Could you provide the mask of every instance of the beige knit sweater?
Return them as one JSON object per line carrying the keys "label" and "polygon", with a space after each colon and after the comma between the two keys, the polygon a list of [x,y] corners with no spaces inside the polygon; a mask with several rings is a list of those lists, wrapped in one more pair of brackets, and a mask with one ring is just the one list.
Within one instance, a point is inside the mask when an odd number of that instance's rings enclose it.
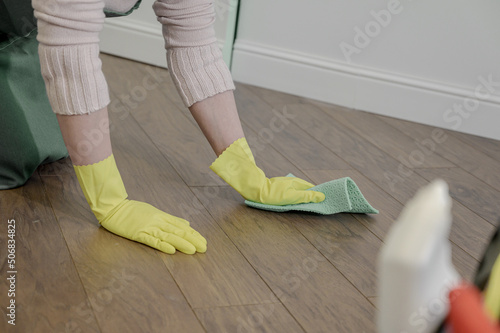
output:
{"label": "beige knit sweater", "polygon": [[[101,62],[99,58],[99,33],[102,29],[105,17],[103,13],[103,8],[126,11],[134,5],[137,0],[32,0],[38,23],[39,52],[42,74],[44,78],[49,99],[55,113],[66,115],[85,114],[100,110],[110,103],[107,83],[101,69]],[[223,61],[221,52],[217,45],[213,26],[215,19],[214,7],[212,0],[157,0],[153,7],[159,21],[162,25],[169,71],[180,95],[187,106],[219,93],[235,89],[229,70]]]}

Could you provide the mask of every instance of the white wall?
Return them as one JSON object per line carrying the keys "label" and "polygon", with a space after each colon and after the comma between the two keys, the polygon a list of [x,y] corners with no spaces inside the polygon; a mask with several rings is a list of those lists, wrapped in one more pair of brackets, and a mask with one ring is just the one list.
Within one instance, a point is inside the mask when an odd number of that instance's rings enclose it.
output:
{"label": "white wall", "polygon": [[[241,0],[237,39],[234,48],[232,72],[235,80],[358,109],[498,139],[500,139],[500,2],[493,0],[466,1],[462,0],[442,0],[438,2],[429,0],[374,0],[370,1],[326,0]],[[489,78],[496,83],[490,85],[482,83]],[[386,13],[377,20],[373,13]]]}
{"label": "white wall", "polygon": [[157,20],[152,8],[154,0],[143,0],[139,8],[130,15],[126,17],[107,18],[105,22],[104,28],[100,35],[100,48],[102,52],[111,54],[151,64],[162,67],[166,67],[166,59],[161,25]]}
{"label": "white wall", "polygon": [[[142,0],[141,6],[130,15],[125,17],[110,18],[106,19],[104,28],[100,35],[100,48],[102,52],[111,54],[166,68],[167,66],[161,25],[157,20],[152,7],[155,0]],[[232,46],[231,16],[235,14],[237,0],[215,0],[216,19],[215,28],[217,38],[220,46],[223,50],[225,60],[229,57]]]}

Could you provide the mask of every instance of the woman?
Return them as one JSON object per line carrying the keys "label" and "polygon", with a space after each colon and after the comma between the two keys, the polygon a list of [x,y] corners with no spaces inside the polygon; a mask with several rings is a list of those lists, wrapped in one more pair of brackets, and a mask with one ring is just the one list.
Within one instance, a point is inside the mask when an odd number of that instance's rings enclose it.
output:
{"label": "woman", "polygon": [[[38,24],[39,53],[42,73],[51,105],[56,115],[77,176],[88,203],[101,225],[108,230],[129,239],[140,242],[167,253],[173,253],[177,250],[189,254],[206,251],[206,240],[184,220],[161,211],[146,203],[129,200],[114,160],[109,135],[107,106],[110,102],[106,80],[101,70],[98,41],[105,17],[102,10],[125,13],[135,6],[135,0],[32,0]],[[180,95],[207,138],[218,157],[210,168],[248,200],[276,205],[324,201],[324,193],[305,190],[314,185],[297,178],[279,177],[268,179],[256,165],[243,133],[233,95],[234,85],[229,70],[223,61],[221,52],[217,46],[213,24],[216,17],[211,0],[157,0],[153,8],[163,29],[169,71]],[[84,133],[99,129],[106,138],[87,155],[78,154],[78,144],[86,139]]]}

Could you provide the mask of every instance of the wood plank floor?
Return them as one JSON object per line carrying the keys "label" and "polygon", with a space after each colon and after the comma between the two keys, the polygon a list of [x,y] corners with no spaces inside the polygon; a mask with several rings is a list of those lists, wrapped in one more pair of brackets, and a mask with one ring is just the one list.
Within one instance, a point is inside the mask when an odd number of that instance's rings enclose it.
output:
{"label": "wood plank floor", "polygon": [[[103,68],[107,77],[113,102],[110,106],[111,130],[115,156],[130,197],[148,202],[170,213],[188,219],[208,240],[208,253],[190,256],[182,254],[166,255],[143,245],[120,238],[99,227],[81,192],[69,159],[41,166],[24,187],[0,192],[1,245],[0,262],[2,274],[7,271],[6,232],[8,219],[16,219],[18,274],[16,299],[17,317],[15,328],[0,320],[1,332],[374,332],[377,296],[376,255],[392,223],[418,188],[439,177],[448,181],[453,199],[454,223],[450,234],[454,264],[463,277],[470,280],[499,218],[500,186],[500,142],[344,108],[239,83],[235,94],[244,129],[258,163],[270,177],[292,173],[317,184],[348,175],[353,179],[373,206],[380,210],[379,215],[341,214],[330,216],[290,213],[278,214],[247,208],[238,194],[208,169],[216,156],[178,96],[166,70],[103,54]],[[5,318],[7,281],[3,275],[0,284],[1,314]]]}

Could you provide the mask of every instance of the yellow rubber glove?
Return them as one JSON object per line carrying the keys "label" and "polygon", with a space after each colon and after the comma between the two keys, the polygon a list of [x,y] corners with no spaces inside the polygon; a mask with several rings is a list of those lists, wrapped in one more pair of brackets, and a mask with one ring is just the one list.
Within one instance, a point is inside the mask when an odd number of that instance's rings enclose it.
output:
{"label": "yellow rubber glove", "polygon": [[74,166],[77,177],[89,205],[100,224],[111,232],[131,240],[137,241],[164,252],[174,254],[176,249],[187,254],[193,254],[197,251],[202,253],[206,251],[206,240],[196,231],[190,227],[188,221],[168,214],[146,203],[127,199],[127,194],[113,155],[102,161],[91,165],[81,166]]}
{"label": "yellow rubber glove", "polygon": [[490,316],[496,320],[500,320],[500,254],[495,261],[493,266],[488,280],[488,284],[485,292],[484,303],[486,310],[490,315]]}
{"label": "yellow rubber glove", "polygon": [[267,178],[262,170],[257,167],[252,153],[245,138],[240,138],[231,144],[214,162],[209,168],[230,185],[247,200],[273,205],[284,205],[313,202],[321,202],[326,198],[322,192],[306,191],[315,185],[298,178],[292,177],[283,177]]}

